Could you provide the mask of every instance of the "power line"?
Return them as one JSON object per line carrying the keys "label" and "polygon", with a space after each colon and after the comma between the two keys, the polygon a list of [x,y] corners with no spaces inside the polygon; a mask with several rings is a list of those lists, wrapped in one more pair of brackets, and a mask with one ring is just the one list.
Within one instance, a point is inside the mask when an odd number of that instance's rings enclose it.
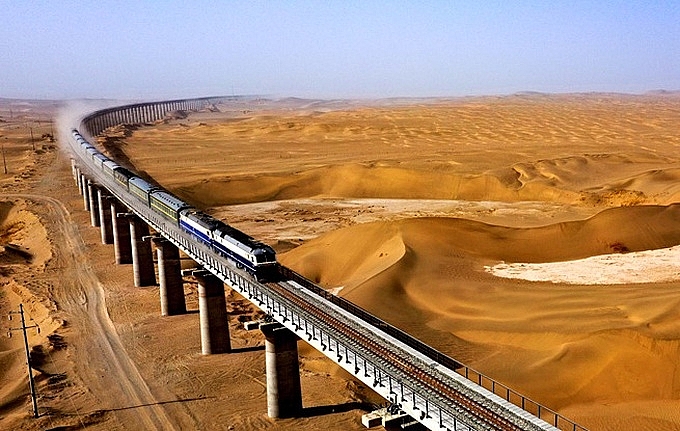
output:
{"label": "power line", "polygon": [[26,330],[30,328],[37,328],[38,334],[41,330],[37,324],[27,326],[25,322],[23,304],[20,304],[20,311],[10,311],[8,316],[9,320],[12,320],[12,314],[20,314],[21,318],[21,327],[17,328],[10,328],[7,336],[11,337],[11,331],[21,330],[23,334],[27,366],[28,367],[29,385],[31,395],[33,411],[33,416],[38,419],[39,415],[37,401],[37,396],[31,363],[29,345]]}

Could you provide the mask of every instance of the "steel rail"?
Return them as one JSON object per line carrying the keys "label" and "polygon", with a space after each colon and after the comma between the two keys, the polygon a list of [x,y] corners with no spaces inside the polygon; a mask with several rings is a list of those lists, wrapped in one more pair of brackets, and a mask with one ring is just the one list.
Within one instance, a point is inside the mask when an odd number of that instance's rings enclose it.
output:
{"label": "steel rail", "polygon": [[[282,274],[300,288],[286,281],[276,284],[260,284],[249,274],[234,267],[233,263],[217,254],[176,227],[170,226],[155,213],[128,195],[121,186],[91,166],[92,161],[82,157],[78,148],[72,147],[88,173],[92,177],[153,228],[210,271],[299,336],[304,322],[303,338],[312,327],[308,342],[363,381],[374,379],[379,393],[399,405],[426,426],[460,430],[500,429],[505,430],[555,430],[588,431],[583,427],[438,351],[344,299],[333,295],[288,268],[282,267]],[[110,108],[91,113],[82,119],[79,127],[87,132],[84,136],[96,136],[111,126],[124,123],[130,124],[157,121],[173,110],[199,110],[225,98],[207,98],[136,104]],[[338,356],[341,348],[345,349],[344,362],[325,351],[334,341]],[[384,379],[389,383],[389,392],[380,390]],[[537,414],[526,410],[527,403],[536,406]],[[505,399],[496,394],[497,386],[506,392]],[[511,394],[517,395],[521,403],[510,402]],[[438,421],[433,420],[430,410],[438,412]],[[401,400],[394,391],[393,385],[400,390]],[[478,376],[476,383],[469,377],[471,373]],[[483,386],[484,381],[492,383],[490,389]],[[550,423],[541,418],[547,414],[551,418]],[[317,331],[322,341],[315,344]],[[351,351],[355,358],[350,361]]]}

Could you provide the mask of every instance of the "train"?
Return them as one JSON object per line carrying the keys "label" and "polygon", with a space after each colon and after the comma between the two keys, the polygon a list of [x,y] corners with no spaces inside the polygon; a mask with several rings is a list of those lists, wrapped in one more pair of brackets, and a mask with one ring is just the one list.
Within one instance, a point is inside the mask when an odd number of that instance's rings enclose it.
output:
{"label": "train", "polygon": [[94,162],[97,167],[145,205],[218,253],[230,259],[262,282],[276,282],[286,280],[294,282],[303,288],[366,322],[378,331],[388,334],[431,359],[460,374],[467,369],[465,365],[442,353],[396,327],[389,324],[349,301],[326,290],[294,271],[278,263],[275,252],[272,248],[257,241],[240,231],[200,211],[158,186],[152,185],[129,170],[103,155],[73,128],[73,136],[82,152]]}
{"label": "train", "polygon": [[77,129],[71,129],[72,137],[86,158],[91,159],[96,167],[127,192],[164,219],[176,226],[220,255],[230,260],[239,268],[248,272],[261,282],[277,281],[279,275],[279,266],[274,249],[256,240],[243,232],[203,212],[180,199],[161,187],[148,182],[129,169],[119,165],[99,151],[79,133]]}

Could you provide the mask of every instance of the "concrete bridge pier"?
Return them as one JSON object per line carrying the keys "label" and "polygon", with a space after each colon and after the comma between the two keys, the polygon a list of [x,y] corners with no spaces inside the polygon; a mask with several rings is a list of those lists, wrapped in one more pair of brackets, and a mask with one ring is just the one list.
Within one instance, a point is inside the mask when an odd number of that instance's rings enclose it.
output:
{"label": "concrete bridge pier", "polygon": [[72,158],[73,167],[73,171],[74,179],[75,183],[79,190],[79,194],[82,193],[82,187],[80,183],[81,179],[81,175],[80,168],[76,165],[74,160]]}
{"label": "concrete bridge pier", "polygon": [[297,344],[298,338],[295,334],[278,323],[262,323],[260,328],[265,337],[266,356],[267,410],[270,418],[287,418],[299,416],[302,412],[302,399],[299,369],[298,348]]}
{"label": "concrete bridge pier", "polygon": [[101,188],[98,191],[98,203],[101,232],[101,236],[102,244],[113,244],[113,225],[111,215],[111,206],[109,202],[111,196],[105,193],[105,189]]}
{"label": "concrete bridge pier", "polygon": [[151,245],[151,241],[145,241],[144,238],[149,236],[149,227],[145,222],[136,216],[132,216],[128,217],[129,223],[130,240],[132,251],[132,258],[134,281],[135,287],[142,287],[156,285],[156,280]]}
{"label": "concrete bridge pier", "polygon": [[121,212],[126,209],[116,199],[112,199],[110,207],[113,232],[114,250],[116,264],[128,264],[132,263],[132,255],[129,223],[127,219],[128,215],[129,214]]}
{"label": "concrete bridge pier", "polygon": [[155,237],[152,240],[156,246],[158,266],[158,273],[160,288],[161,316],[170,316],[186,313],[186,304],[184,295],[183,282],[179,250],[176,246],[165,238]]}
{"label": "concrete bridge pier", "polygon": [[231,351],[228,317],[226,310],[225,292],[223,282],[208,271],[201,270],[193,273],[198,281],[199,311],[202,353],[203,355],[227,353]]}
{"label": "concrete bridge pier", "polygon": [[98,195],[98,191],[99,189],[95,183],[90,181],[88,184],[88,195],[90,203],[90,207],[91,225],[94,227],[100,227],[100,217]]}
{"label": "concrete bridge pier", "polygon": [[90,202],[88,189],[88,185],[89,181],[85,176],[84,174],[81,174],[81,195],[83,196],[83,200],[84,206],[85,211],[90,211]]}

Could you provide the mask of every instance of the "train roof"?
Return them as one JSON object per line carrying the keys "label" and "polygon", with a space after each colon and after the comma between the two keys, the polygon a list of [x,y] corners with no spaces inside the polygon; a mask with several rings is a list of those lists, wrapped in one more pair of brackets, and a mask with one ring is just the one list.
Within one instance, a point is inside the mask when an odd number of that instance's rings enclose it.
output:
{"label": "train roof", "polygon": [[215,233],[221,238],[246,251],[251,252],[255,249],[269,247],[264,244],[256,240],[250,236],[239,230],[223,222],[220,222],[220,226],[215,229]]}
{"label": "train roof", "polygon": [[138,177],[134,177],[129,179],[129,183],[146,192],[150,192],[159,188],[155,186],[154,186],[143,179]]}
{"label": "train roof", "polygon": [[194,221],[212,230],[219,226],[222,222],[207,214],[195,208],[191,208],[184,212],[184,216],[189,219]]}
{"label": "train roof", "polygon": [[135,173],[126,168],[119,165],[118,166],[114,168],[114,171],[119,174],[124,176],[129,179],[137,176]]}
{"label": "train roof", "polygon": [[120,167],[116,162],[110,159],[108,160],[106,160],[103,164],[110,169],[113,170],[119,167]]}
{"label": "train roof", "polygon": [[163,202],[170,207],[177,211],[183,208],[186,208],[190,206],[189,204],[169,193],[161,190],[157,190],[151,192],[152,199],[156,199]]}

